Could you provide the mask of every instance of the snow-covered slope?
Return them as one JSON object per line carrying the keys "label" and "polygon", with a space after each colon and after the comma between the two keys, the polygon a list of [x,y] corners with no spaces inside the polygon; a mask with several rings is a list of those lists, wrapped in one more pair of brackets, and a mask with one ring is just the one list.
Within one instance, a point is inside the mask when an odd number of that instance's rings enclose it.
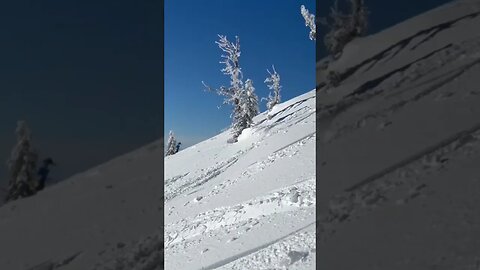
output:
{"label": "snow-covered slope", "polygon": [[[44,190],[32,197],[8,203],[0,208],[0,270],[50,270],[54,269],[69,270],[120,269],[128,270],[137,269],[161,269],[163,248],[161,212],[163,211],[162,198],[162,167],[163,145],[158,141],[143,148],[109,162]],[[158,268],[149,268],[148,265],[158,265]]]}
{"label": "snow-covered slope", "polygon": [[[264,113],[255,118],[256,126],[244,132],[236,144],[227,144],[228,131],[167,158],[165,162],[165,176],[161,175],[163,150],[160,140],[46,189],[35,196],[12,202],[0,207],[0,270],[163,270],[164,236],[166,248],[166,269],[262,269],[271,265],[291,265],[293,269],[314,269],[315,257],[315,90],[276,106],[269,120]],[[165,196],[165,235],[162,235],[162,226],[163,196]],[[165,180],[165,194],[161,194],[163,176]]]}
{"label": "snow-covered slope", "polygon": [[315,269],[315,145],[316,141],[315,120],[315,90],[276,106],[271,113],[270,120],[264,112],[255,118],[255,126],[244,131],[236,144],[228,144],[229,131],[165,158],[165,268],[178,270],[195,269],[276,269],[287,266],[291,269]]}
{"label": "snow-covered slope", "polygon": [[319,241],[317,246],[320,259],[317,263],[320,269],[480,269],[480,153],[480,0],[452,2],[374,35],[355,41],[347,47],[341,59],[329,67],[340,73],[342,80],[339,86],[328,90],[322,87],[317,94],[318,160]]}

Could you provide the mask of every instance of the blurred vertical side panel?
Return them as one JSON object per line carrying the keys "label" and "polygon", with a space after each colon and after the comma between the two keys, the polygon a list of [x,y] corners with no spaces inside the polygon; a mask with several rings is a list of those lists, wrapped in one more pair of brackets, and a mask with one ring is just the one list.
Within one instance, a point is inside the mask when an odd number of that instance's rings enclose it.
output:
{"label": "blurred vertical side panel", "polygon": [[[480,233],[480,99],[479,83],[480,73],[480,1],[425,1],[420,4],[409,1],[367,1],[340,1],[339,7],[346,14],[352,11],[342,9],[351,3],[359,4],[353,11],[357,19],[329,32],[333,28],[319,26],[318,51],[323,56],[317,59],[317,207],[318,233],[317,237],[318,269],[474,269],[479,267]],[[319,16],[328,16],[334,1],[321,0],[317,10]],[[357,31],[365,26],[361,23],[365,13],[369,27],[362,35]],[[348,21],[348,17],[337,17],[337,22]],[[370,12],[362,13],[362,2]],[[332,33],[327,40],[322,39]]]}

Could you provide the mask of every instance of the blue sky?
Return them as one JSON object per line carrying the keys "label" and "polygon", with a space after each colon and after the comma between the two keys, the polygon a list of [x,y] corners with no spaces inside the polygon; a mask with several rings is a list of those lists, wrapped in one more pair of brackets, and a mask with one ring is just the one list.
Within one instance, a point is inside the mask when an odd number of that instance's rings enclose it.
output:
{"label": "blue sky", "polygon": [[[222,64],[219,63],[222,52],[215,43],[218,34],[226,35],[232,42],[237,35],[240,39],[241,49],[240,65],[245,79],[249,78],[253,80],[259,98],[268,96],[268,87],[263,83],[268,74],[266,69],[274,65],[281,77],[282,89],[282,99],[285,101],[315,88],[315,43],[308,38],[308,30],[300,13],[300,5],[304,4],[311,12],[315,13],[315,1],[273,0],[252,1],[238,0],[210,0],[206,1],[190,0],[165,0],[165,135],[173,129],[178,140],[186,147],[217,134],[223,129],[229,126],[231,108],[227,106],[217,109],[222,103],[222,98],[213,93],[204,92],[202,80],[213,87],[229,84],[229,78],[221,73]],[[260,104],[261,111],[265,111],[265,101]]]}

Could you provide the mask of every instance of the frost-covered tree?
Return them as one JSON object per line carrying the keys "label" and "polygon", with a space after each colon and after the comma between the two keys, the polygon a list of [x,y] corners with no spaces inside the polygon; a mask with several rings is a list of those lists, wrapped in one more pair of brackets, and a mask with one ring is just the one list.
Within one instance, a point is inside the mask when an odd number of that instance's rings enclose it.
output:
{"label": "frost-covered tree", "polygon": [[[221,70],[224,75],[228,75],[230,78],[230,87],[222,86],[218,89],[214,90],[202,82],[208,91],[216,91],[218,95],[224,96],[224,104],[232,105],[233,109],[231,116],[232,120],[232,124],[231,125],[233,137],[229,142],[235,142],[242,131],[252,125],[253,114],[258,114],[258,98],[254,92],[253,83],[249,79],[244,84],[242,71],[239,64],[239,58],[241,53],[240,48],[240,43],[237,35],[235,43],[229,41],[225,36],[219,35],[219,41],[215,42],[224,53],[221,63],[226,66]],[[256,112],[254,103],[257,107]]]}
{"label": "frost-covered tree", "polygon": [[246,110],[245,112],[245,116],[243,116],[247,119],[248,127],[250,127],[253,123],[253,119],[259,112],[258,96],[255,93],[255,89],[253,85],[253,81],[251,79],[247,79],[245,82],[245,98],[246,98],[244,102],[241,102]]}
{"label": "frost-covered tree", "polygon": [[10,157],[7,162],[10,178],[7,197],[6,196],[6,201],[15,200],[22,197],[26,197],[34,194],[38,183],[35,177],[36,167],[38,156],[32,145],[31,137],[31,133],[25,121],[19,121],[17,124],[16,134],[17,138],[17,143],[13,149]]}
{"label": "frost-covered tree", "polygon": [[[268,101],[267,102],[267,107],[269,111],[277,104],[280,103],[281,99],[280,92],[281,88],[280,81],[280,76],[276,71],[273,65],[272,67],[273,73],[271,72],[267,69],[267,73],[268,72],[270,76],[266,78],[264,82],[265,82],[270,90],[273,90],[269,94],[268,98],[267,99],[263,98]],[[273,91],[273,95],[272,94]]]}
{"label": "frost-covered tree", "polygon": [[368,12],[363,0],[349,0],[350,6],[350,13],[347,14],[341,11],[338,5],[338,0],[336,0],[329,15],[330,19],[324,18],[320,19],[321,24],[329,28],[329,32],[324,36],[324,43],[326,48],[333,57],[338,57],[346,45],[354,39],[365,34],[367,30],[368,22]]}
{"label": "frost-covered tree", "polygon": [[[224,97],[224,101],[223,104],[227,104],[235,106],[239,104],[239,100],[243,87],[243,83],[242,79],[243,75],[239,65],[240,49],[239,37],[236,37],[236,43],[229,42],[226,36],[218,35],[220,39],[215,42],[223,52],[227,53],[222,56],[223,60],[219,63],[226,65],[221,71],[224,75],[228,75],[230,78],[230,87],[221,86],[220,88],[215,90],[217,94]],[[208,91],[213,91],[213,89],[202,82]]]}
{"label": "frost-covered tree", "polygon": [[316,40],[316,30],[315,15],[311,14],[308,9],[306,9],[304,5],[301,5],[300,10],[303,17],[305,21],[305,26],[309,27],[310,29],[310,31],[309,36],[310,40]]}
{"label": "frost-covered tree", "polygon": [[255,89],[253,85],[253,81],[251,79],[247,79],[239,93],[238,98],[238,104],[234,107],[234,111],[232,115],[233,119],[232,124],[232,132],[234,136],[229,142],[234,142],[244,129],[251,127],[253,124],[253,119],[259,112],[258,97],[255,93]]}
{"label": "frost-covered tree", "polygon": [[170,131],[169,133],[169,137],[167,143],[165,156],[167,156],[175,154],[177,149],[177,142],[175,137],[173,131]]}

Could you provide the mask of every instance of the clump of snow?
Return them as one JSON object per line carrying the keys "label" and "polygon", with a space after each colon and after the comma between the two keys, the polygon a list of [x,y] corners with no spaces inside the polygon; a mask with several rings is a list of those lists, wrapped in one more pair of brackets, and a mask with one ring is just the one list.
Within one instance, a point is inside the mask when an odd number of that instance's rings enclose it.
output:
{"label": "clump of snow", "polygon": [[244,141],[248,139],[252,136],[253,132],[254,132],[252,128],[246,128],[248,129],[244,129],[241,134],[240,134],[238,138],[238,142]]}

